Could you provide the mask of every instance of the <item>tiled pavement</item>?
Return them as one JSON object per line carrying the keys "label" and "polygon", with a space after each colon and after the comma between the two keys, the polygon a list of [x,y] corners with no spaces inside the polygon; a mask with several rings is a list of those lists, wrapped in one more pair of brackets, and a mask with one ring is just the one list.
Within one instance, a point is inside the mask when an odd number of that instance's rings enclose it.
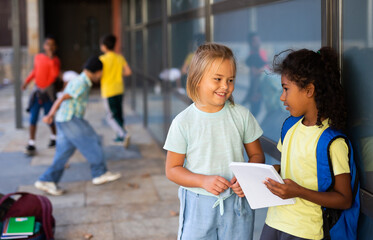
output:
{"label": "tiled pavement", "polygon": [[[118,181],[98,186],[94,186],[91,182],[89,165],[78,151],[73,155],[61,181],[60,186],[68,191],[65,195],[56,197],[48,196],[53,205],[53,214],[56,220],[55,239],[75,240],[84,239],[86,234],[91,234],[94,239],[109,240],[113,239],[120,240],[131,239],[135,240],[151,239],[158,240],[176,239],[178,224],[178,211],[179,205],[177,197],[178,186],[167,179],[164,174],[164,168],[165,154],[142,125],[141,120],[125,105],[127,127],[132,137],[130,148],[126,150],[121,146],[112,143],[113,133],[103,120],[104,112],[98,91],[93,89],[85,117],[102,137],[105,154],[109,170],[122,172],[123,177]],[[0,193],[7,193],[15,191],[25,191],[40,194],[44,194],[33,187],[33,183],[52,161],[54,150],[46,147],[48,142],[49,130],[47,126],[40,121],[38,125],[37,140],[38,155],[27,158],[23,152],[28,136],[28,114],[23,112],[23,129],[15,129],[13,86],[8,86],[0,89]],[[265,210],[261,210],[256,213],[255,239],[257,239],[264,220]],[[27,102],[27,93],[23,93],[23,109]]]}

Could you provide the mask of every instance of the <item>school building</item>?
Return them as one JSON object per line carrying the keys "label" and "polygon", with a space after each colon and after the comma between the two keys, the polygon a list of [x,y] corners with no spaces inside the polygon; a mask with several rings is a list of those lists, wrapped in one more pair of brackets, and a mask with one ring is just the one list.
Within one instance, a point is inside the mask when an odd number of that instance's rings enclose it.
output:
{"label": "school building", "polygon": [[373,79],[373,0],[173,0],[0,0],[0,86],[11,82],[17,86],[32,66],[32,58],[40,49],[45,34],[53,34],[57,39],[59,48],[58,53],[62,63],[62,70],[71,70],[80,71],[83,63],[91,54],[99,54],[99,37],[106,33],[114,33],[118,38],[117,51],[122,52],[128,61],[134,73],[131,77],[125,79],[127,104],[141,117],[143,124],[162,146],[173,117],[188,106],[191,102],[186,95],[185,87],[187,67],[193,52],[199,44],[209,41],[225,44],[233,50],[237,61],[236,87],[233,95],[236,102],[251,109],[264,131],[262,142],[268,163],[274,163],[279,160],[279,153],[275,147],[280,135],[281,124],[288,114],[279,99],[281,92],[280,76],[271,73],[269,66],[264,76],[255,83],[247,60],[253,47],[260,48],[262,59],[270,66],[274,55],[289,48],[293,49],[308,48],[316,51],[323,46],[331,46],[339,53],[342,73],[342,82],[345,87],[349,113],[348,136],[352,139],[357,160],[361,185],[361,215],[359,223],[359,239],[371,239],[373,235],[373,123]]}

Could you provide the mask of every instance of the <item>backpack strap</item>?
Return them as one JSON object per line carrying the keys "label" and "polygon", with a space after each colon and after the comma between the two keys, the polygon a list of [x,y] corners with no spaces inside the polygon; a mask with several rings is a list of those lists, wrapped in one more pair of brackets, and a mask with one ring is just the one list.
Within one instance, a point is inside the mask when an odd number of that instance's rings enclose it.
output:
{"label": "backpack strap", "polygon": [[52,214],[52,206],[48,198],[45,197],[40,195],[37,195],[38,198],[42,207],[42,225],[46,238],[46,240],[53,240],[54,238],[53,230],[54,226],[54,220]]}
{"label": "backpack strap", "polygon": [[283,144],[284,139],[286,134],[290,128],[302,118],[304,117],[302,116],[296,117],[292,116],[289,116],[284,122],[282,126],[281,133],[281,143]]}
{"label": "backpack strap", "polygon": [[324,192],[331,190],[334,186],[335,179],[334,174],[333,167],[331,159],[330,150],[331,145],[336,139],[340,138],[344,139],[348,147],[348,154],[349,164],[351,175],[353,179],[351,179],[351,187],[355,186],[354,182],[356,177],[356,167],[354,162],[352,158],[353,154],[351,144],[347,137],[342,133],[338,131],[334,130],[330,128],[325,129],[321,135],[318,141],[316,151],[317,165],[318,187],[319,191]]}
{"label": "backpack strap", "polygon": [[351,143],[348,138],[344,134],[329,127],[322,133],[317,144],[316,152],[317,166],[318,190],[322,192],[330,191],[335,185],[335,178],[330,153],[331,144],[338,138],[343,138],[348,146],[348,156],[351,179],[352,197],[353,200],[351,208],[344,210],[333,209],[322,207],[323,215],[323,221],[324,239],[356,239],[356,234],[357,224],[360,206],[359,186],[359,182],[356,165],[355,166],[353,150]]}

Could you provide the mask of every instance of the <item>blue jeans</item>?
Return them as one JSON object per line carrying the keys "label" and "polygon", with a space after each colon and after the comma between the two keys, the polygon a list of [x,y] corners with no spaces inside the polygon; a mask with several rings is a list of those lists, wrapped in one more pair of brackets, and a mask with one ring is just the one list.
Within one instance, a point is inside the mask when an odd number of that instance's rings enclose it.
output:
{"label": "blue jeans", "polygon": [[59,182],[65,168],[65,165],[76,149],[78,149],[90,164],[92,177],[99,177],[107,171],[106,163],[105,163],[103,150],[100,142],[100,138],[86,120],[74,117],[70,121],[64,122],[56,122],[57,129],[56,150],[52,165],[39,177],[39,180],[44,181],[51,181],[57,183]]}
{"label": "blue jeans", "polygon": [[217,199],[216,197],[197,194],[180,187],[179,192],[180,205],[179,226],[178,240],[223,240],[227,239],[234,240],[250,240],[253,238],[254,220],[254,210],[251,209],[246,199],[239,197],[235,194],[224,200],[224,214],[220,215],[219,206],[212,208]]}

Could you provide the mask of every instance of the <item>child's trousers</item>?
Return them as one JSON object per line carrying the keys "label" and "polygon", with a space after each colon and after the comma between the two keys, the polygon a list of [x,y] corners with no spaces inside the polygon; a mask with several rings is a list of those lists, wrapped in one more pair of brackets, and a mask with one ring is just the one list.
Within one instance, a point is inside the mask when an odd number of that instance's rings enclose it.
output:
{"label": "child's trousers", "polygon": [[78,149],[90,164],[92,177],[99,177],[107,171],[103,150],[100,142],[100,138],[86,120],[74,117],[70,121],[62,122],[56,122],[57,129],[56,150],[52,165],[47,169],[39,179],[42,181],[59,182],[65,168],[65,165],[76,149]]}
{"label": "child's trousers", "polygon": [[214,203],[218,200],[216,197],[197,194],[180,187],[179,190],[180,208],[179,225],[178,240],[197,240],[201,239],[208,240],[213,239],[228,240],[250,240],[253,238],[254,218],[255,217],[254,212],[250,207],[246,199],[238,197],[235,193],[224,201],[224,215],[220,214],[219,206],[213,208]]}

